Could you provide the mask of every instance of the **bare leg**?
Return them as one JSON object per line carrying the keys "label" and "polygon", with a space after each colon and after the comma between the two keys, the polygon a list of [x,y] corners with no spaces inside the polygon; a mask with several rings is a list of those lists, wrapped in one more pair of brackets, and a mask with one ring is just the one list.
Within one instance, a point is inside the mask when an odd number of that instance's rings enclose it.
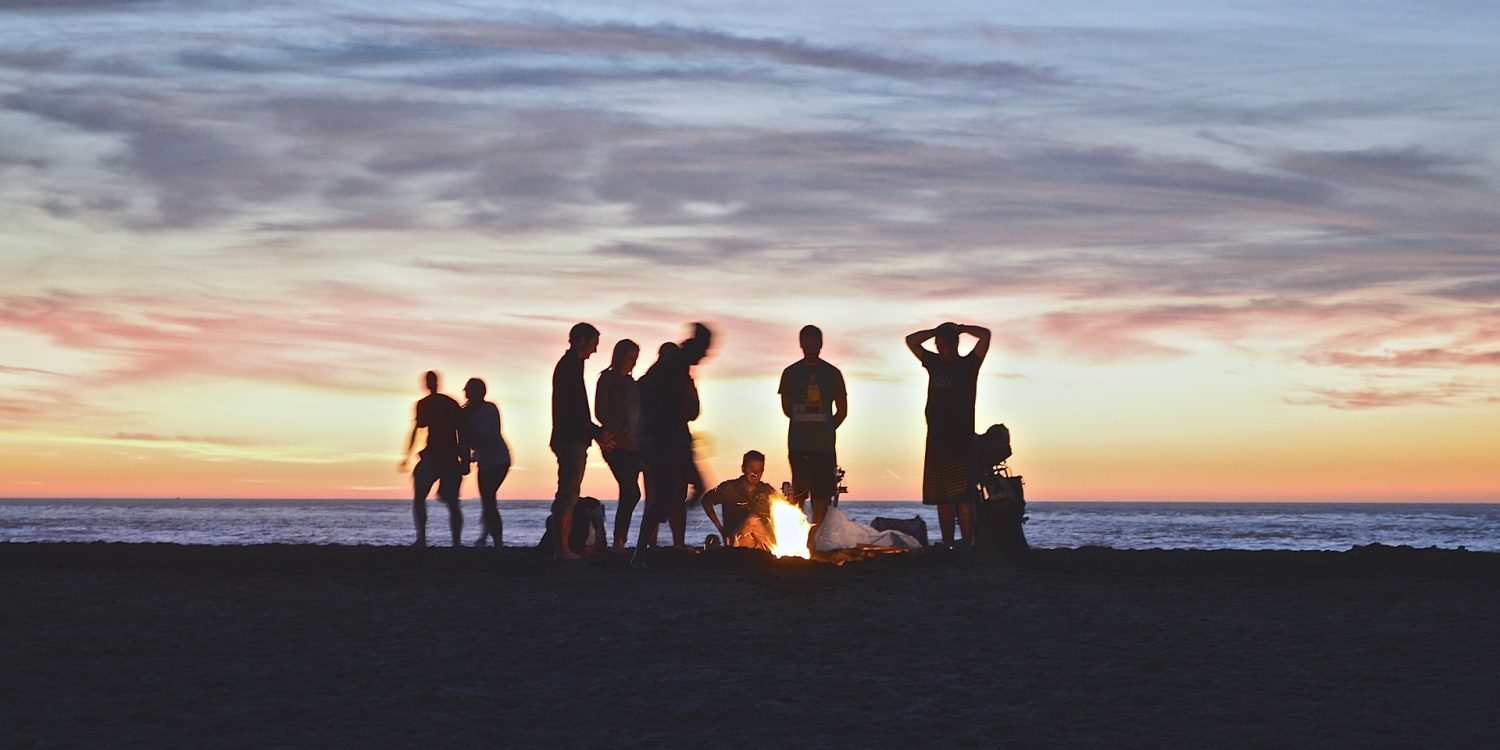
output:
{"label": "bare leg", "polygon": [[685,546],[686,509],[686,505],[682,503],[678,503],[673,508],[669,520],[669,524],[673,540],[674,546],[681,547]]}
{"label": "bare leg", "polygon": [[426,545],[426,529],[427,515],[425,503],[425,498],[414,498],[413,502],[412,511],[416,535],[416,539],[413,546],[421,547]]}
{"label": "bare leg", "polygon": [[569,542],[572,525],[572,512],[567,512],[558,520],[557,557],[561,559],[579,559],[578,555],[571,549]]}
{"label": "bare leg", "polygon": [[972,503],[965,502],[957,504],[957,518],[959,529],[962,535],[963,546],[968,547],[972,547],[974,543],[973,534],[973,507]]}
{"label": "bare leg", "polygon": [[815,525],[822,523],[830,506],[830,499],[812,499],[813,514],[811,522]]}
{"label": "bare leg", "polygon": [[463,526],[463,517],[459,503],[457,499],[450,501],[445,501],[449,511],[450,529],[453,547],[462,547],[461,538]]}
{"label": "bare leg", "polygon": [[954,506],[950,504],[941,504],[936,506],[938,514],[939,523],[943,544],[949,546],[954,545],[954,531],[955,521]]}

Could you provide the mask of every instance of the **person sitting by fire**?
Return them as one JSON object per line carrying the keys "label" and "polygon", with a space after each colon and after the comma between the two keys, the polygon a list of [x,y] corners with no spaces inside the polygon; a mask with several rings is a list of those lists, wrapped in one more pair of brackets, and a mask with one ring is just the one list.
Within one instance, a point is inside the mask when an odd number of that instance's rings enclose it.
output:
{"label": "person sitting by fire", "polygon": [[[724,481],[703,496],[702,506],[705,513],[729,546],[770,548],[773,537],[771,530],[771,505],[776,490],[761,480],[765,466],[765,455],[758,451],[752,450],[744,454],[741,466],[743,472],[740,477]],[[723,507],[722,523],[714,508],[715,504]]]}

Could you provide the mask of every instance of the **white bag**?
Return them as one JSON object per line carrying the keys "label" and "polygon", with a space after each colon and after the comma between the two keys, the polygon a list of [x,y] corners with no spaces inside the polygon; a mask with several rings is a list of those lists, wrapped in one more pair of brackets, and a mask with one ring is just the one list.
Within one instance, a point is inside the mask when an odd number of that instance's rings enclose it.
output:
{"label": "white bag", "polygon": [[878,531],[872,527],[853,520],[837,507],[830,507],[814,534],[813,546],[816,551],[826,552],[870,546],[891,547],[909,549],[920,547],[920,542],[911,536],[895,530]]}

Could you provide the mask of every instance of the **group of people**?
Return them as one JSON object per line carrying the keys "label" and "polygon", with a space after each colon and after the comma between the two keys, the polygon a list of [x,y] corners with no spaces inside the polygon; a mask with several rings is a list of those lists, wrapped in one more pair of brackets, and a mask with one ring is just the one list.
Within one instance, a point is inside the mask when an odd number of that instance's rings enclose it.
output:
{"label": "group of people", "polygon": [[[753,519],[767,520],[774,490],[762,480],[766,456],[755,450],[743,454],[742,475],[706,492],[694,461],[690,423],[699,416],[701,406],[692,371],[708,354],[713,333],[699,322],[686,340],[661,344],[655,361],[638,380],[633,376],[641,347],[627,338],[614,344],[610,364],[599,375],[591,411],[583,363],[600,348],[600,331],[586,322],[571,328],[567,346],[552,374],[550,448],[556,457],[559,479],[547,523],[557,559],[579,558],[571,542],[574,510],[580,498],[588,451],[596,442],[619,487],[613,535],[613,548],[623,552],[635,507],[645,499],[636,545],[636,563],[656,544],[659,525],[668,523],[676,545],[683,545],[690,484],[696,487],[707,516],[725,540],[733,542]],[[907,335],[906,344],[928,374],[923,503],[936,506],[944,544],[953,545],[956,524],[963,544],[973,544],[975,406],[978,372],[990,346],[990,330],[977,326],[946,323]],[[425,373],[427,396],[418,401],[402,469],[408,468],[420,429],[428,432],[412,474],[416,545],[426,545],[426,500],[436,484],[439,499],[448,507],[453,546],[460,546],[463,520],[459,505],[460,482],[476,465],[483,527],[475,546],[502,542],[502,521],[495,498],[510,466],[510,453],[502,434],[499,409],[486,399],[486,383],[475,377],[466,382],[464,405],[439,392],[437,373]],[[850,412],[842,371],[821,358],[823,333],[809,324],[798,333],[803,356],[782,371],[778,391],[788,426],[787,448],[791,474],[791,502],[803,508],[811,501],[811,523],[820,524],[837,494],[837,433]],[[967,355],[958,350],[963,334],[977,340]]]}

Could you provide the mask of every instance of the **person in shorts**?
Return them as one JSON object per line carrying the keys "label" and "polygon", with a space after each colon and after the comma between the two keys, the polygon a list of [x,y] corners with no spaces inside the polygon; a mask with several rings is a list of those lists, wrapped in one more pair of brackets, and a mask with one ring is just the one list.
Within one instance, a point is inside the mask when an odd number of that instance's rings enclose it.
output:
{"label": "person in shorts", "polygon": [[784,415],[788,417],[788,455],[792,478],[793,496],[787,499],[800,506],[811,497],[813,525],[821,522],[836,494],[837,482],[836,431],[847,417],[848,405],[844,379],[838,368],[820,358],[824,336],[817,326],[807,325],[799,332],[799,343],[804,356],[784,369],[778,390]]}
{"label": "person in shorts", "polygon": [[405,472],[409,466],[419,430],[426,430],[425,445],[417,454],[419,462],[411,469],[413,485],[413,518],[416,534],[415,546],[426,546],[427,499],[434,485],[438,486],[438,498],[448,507],[453,547],[460,547],[463,521],[459,504],[460,484],[468,463],[461,454],[459,432],[462,412],[457,400],[438,392],[439,376],[433,370],[424,374],[424,382],[429,394],[416,403],[414,422],[399,470]]}

